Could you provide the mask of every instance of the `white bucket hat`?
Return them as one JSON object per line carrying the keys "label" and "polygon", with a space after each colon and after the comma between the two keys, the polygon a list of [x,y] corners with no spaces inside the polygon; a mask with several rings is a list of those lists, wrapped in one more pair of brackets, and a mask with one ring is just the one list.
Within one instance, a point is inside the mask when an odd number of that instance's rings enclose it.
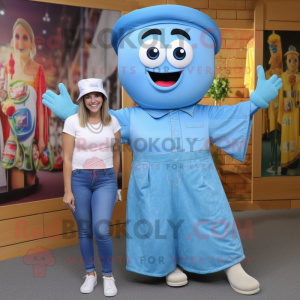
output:
{"label": "white bucket hat", "polygon": [[103,94],[106,98],[106,99],[108,98],[106,92],[103,88],[103,82],[101,79],[95,78],[91,78],[87,79],[83,79],[78,82],[78,86],[80,93],[80,94],[77,100],[75,101],[77,101],[82,97],[87,94],[93,92],[99,92]]}

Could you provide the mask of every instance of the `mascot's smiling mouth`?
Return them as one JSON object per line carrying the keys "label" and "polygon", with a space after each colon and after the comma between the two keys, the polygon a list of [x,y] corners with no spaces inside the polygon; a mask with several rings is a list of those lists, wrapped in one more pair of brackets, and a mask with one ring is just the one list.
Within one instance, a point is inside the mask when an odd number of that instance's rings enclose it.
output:
{"label": "mascot's smiling mouth", "polygon": [[157,85],[163,87],[170,87],[174,85],[179,79],[181,75],[182,71],[178,72],[166,73],[160,73],[152,72],[148,71],[149,74],[153,82]]}

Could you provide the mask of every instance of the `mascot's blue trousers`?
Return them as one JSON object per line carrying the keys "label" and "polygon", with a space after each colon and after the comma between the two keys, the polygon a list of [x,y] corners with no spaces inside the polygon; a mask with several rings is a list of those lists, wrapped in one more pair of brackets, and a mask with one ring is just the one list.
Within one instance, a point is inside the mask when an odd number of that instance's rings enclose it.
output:
{"label": "mascot's blue trousers", "polygon": [[151,276],[162,277],[172,272],[177,264],[187,271],[202,274],[220,271],[240,262],[245,258],[242,247],[239,234],[227,199],[213,161],[210,152],[205,150],[200,152],[174,153],[160,155],[144,154],[134,154],[128,192],[127,209],[127,270]]}

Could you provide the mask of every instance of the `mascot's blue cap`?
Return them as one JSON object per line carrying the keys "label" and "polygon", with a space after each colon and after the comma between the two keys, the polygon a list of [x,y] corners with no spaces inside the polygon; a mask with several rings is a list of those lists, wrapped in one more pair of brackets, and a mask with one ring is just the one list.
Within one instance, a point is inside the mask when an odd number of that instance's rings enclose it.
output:
{"label": "mascot's blue cap", "polygon": [[220,30],[214,20],[205,14],[195,9],[184,6],[176,5],[158,5],[135,10],[125,15],[118,20],[114,26],[111,36],[111,43],[117,55],[118,53],[118,46],[122,39],[127,35],[136,30],[158,24],[179,24],[196,28],[204,31],[213,39],[215,46],[215,54],[217,54],[221,48],[222,40]]}

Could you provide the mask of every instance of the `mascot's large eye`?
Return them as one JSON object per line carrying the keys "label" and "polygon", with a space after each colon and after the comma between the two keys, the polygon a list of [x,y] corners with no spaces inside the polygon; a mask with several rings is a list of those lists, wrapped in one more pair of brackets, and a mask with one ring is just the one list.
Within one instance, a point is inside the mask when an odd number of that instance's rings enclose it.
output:
{"label": "mascot's large eye", "polygon": [[160,41],[153,39],[152,39],[145,41],[141,46],[141,47],[139,51],[139,58],[143,65],[150,68],[155,68],[159,66],[164,62],[166,55],[165,47],[163,45]]}
{"label": "mascot's large eye", "polygon": [[155,47],[152,47],[147,50],[147,54],[148,58],[152,59],[153,60],[158,58],[159,54],[159,50]]}
{"label": "mascot's large eye", "polygon": [[173,53],[173,55],[175,58],[175,59],[179,60],[183,60],[186,56],[186,52],[183,48],[179,47],[175,49]]}
{"label": "mascot's large eye", "polygon": [[190,44],[187,42],[183,40],[174,40],[169,46],[167,50],[167,58],[170,64],[175,67],[178,68],[183,68],[189,65],[193,58],[193,50]]}

